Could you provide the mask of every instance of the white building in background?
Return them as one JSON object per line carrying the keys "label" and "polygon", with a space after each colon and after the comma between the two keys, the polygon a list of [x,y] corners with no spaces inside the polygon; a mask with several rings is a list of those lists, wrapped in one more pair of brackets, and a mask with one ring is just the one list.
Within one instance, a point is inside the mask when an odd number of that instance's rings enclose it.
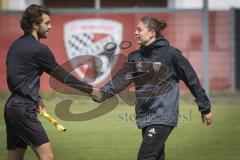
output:
{"label": "white building in background", "polygon": [[0,0],[1,4],[1,8],[3,9],[10,10],[23,10],[27,7],[32,4],[36,4],[40,5],[43,4],[43,0]]}
{"label": "white building in background", "polygon": [[[168,6],[169,8],[186,9],[198,9],[202,8],[204,0],[168,0]],[[208,0],[208,4],[209,10],[229,10],[231,8],[240,8],[240,0]]]}
{"label": "white building in background", "polygon": [[9,8],[9,10],[25,10],[25,8],[32,4],[38,4],[38,5],[42,4],[42,0],[9,0],[8,6]]}

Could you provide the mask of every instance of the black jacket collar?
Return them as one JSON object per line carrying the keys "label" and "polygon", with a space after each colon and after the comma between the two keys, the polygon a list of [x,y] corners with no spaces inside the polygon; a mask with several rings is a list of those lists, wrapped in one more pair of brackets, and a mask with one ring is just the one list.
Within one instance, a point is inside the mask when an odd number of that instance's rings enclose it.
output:
{"label": "black jacket collar", "polygon": [[157,48],[163,47],[165,46],[169,46],[169,42],[162,36],[158,38],[153,42],[149,45],[147,46],[140,46],[140,50],[139,48],[140,51],[143,55],[148,54],[150,54],[151,50]]}

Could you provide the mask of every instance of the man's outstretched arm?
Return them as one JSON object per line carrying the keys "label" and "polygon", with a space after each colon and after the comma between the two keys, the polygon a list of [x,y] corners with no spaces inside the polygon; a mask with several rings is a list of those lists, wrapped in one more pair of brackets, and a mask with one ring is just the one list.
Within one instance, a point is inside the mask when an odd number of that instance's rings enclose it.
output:
{"label": "man's outstretched arm", "polygon": [[36,62],[37,60],[38,67],[39,67],[48,74],[64,84],[81,91],[89,94],[90,95],[93,91],[93,86],[81,81],[75,77],[70,73],[63,69],[56,61],[52,53],[47,47],[43,47],[39,52],[39,55],[35,57]]}

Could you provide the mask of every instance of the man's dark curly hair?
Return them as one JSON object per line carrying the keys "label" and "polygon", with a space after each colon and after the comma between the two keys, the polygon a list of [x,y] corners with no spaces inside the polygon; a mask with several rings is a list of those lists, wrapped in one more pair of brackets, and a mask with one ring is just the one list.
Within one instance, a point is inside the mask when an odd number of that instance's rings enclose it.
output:
{"label": "man's dark curly hair", "polygon": [[20,22],[21,27],[24,32],[24,34],[31,34],[33,27],[33,25],[34,23],[39,24],[41,23],[43,19],[42,20],[42,15],[45,14],[50,15],[50,11],[44,6],[38,5],[33,4],[26,8],[26,9],[23,14],[22,18]]}

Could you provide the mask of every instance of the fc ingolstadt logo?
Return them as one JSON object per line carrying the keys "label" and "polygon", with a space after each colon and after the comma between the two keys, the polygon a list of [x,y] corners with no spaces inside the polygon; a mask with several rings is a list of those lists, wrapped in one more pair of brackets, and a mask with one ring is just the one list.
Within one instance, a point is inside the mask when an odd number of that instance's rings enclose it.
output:
{"label": "fc ingolstadt logo", "polygon": [[[111,74],[112,60],[111,58],[116,55],[120,52],[118,47],[113,47],[119,44],[122,40],[122,31],[123,29],[122,24],[116,21],[105,19],[80,19],[78,20],[70,21],[64,25],[64,41],[67,55],[69,59],[79,56],[85,56],[83,55],[89,56],[96,57],[102,61],[101,66],[96,62],[94,58],[88,61],[89,65],[83,65],[78,67],[74,70],[81,79],[88,79],[94,84],[99,84],[107,78]],[[74,64],[71,65],[74,66]]]}

